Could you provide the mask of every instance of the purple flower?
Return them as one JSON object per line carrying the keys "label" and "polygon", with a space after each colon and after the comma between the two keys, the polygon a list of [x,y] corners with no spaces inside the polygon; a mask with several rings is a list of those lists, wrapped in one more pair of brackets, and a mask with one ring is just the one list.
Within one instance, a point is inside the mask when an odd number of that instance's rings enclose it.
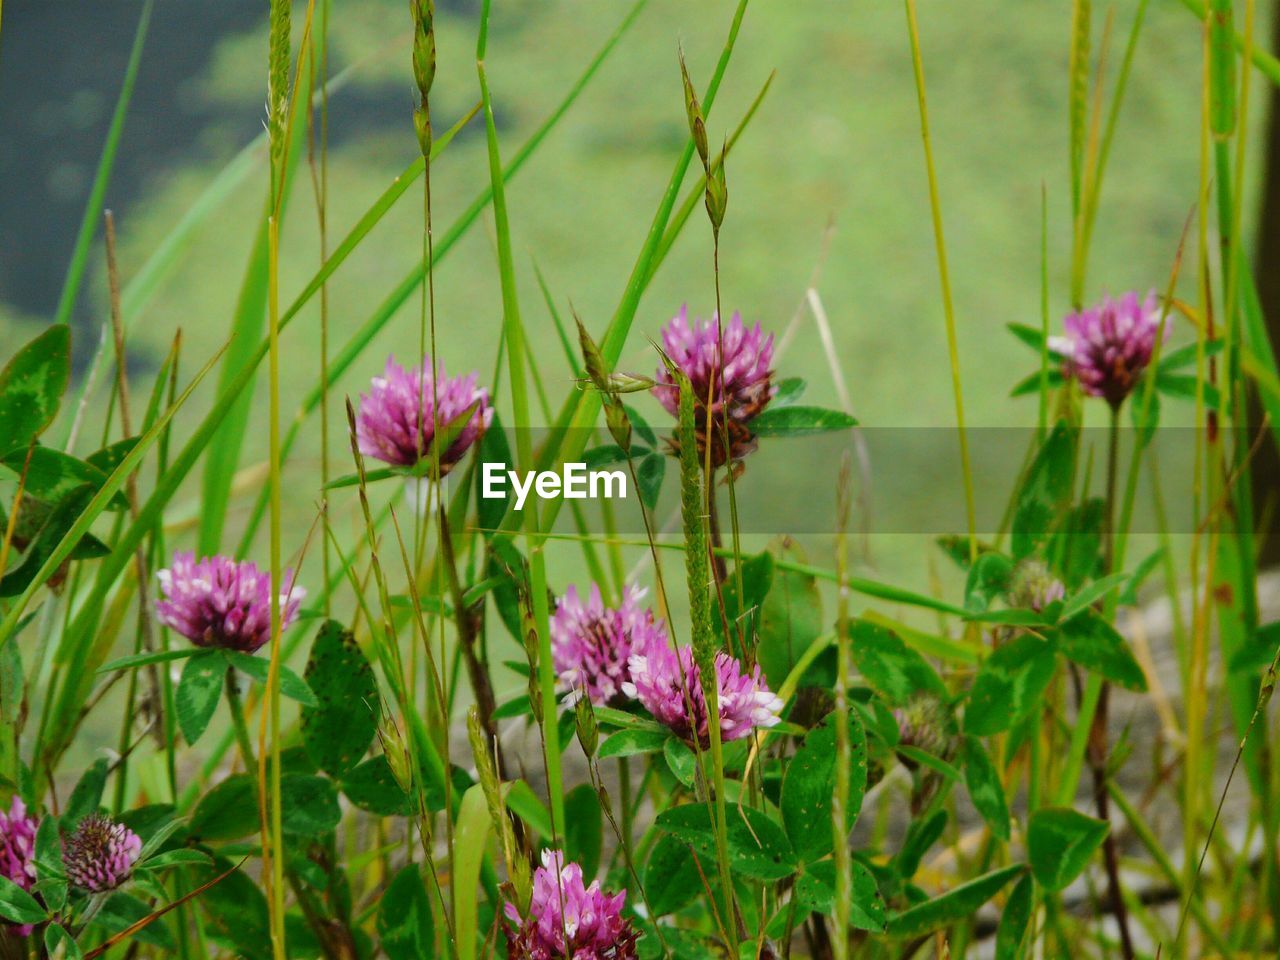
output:
{"label": "purple flower", "polygon": [[[680,312],[662,331],[663,351],[690,380],[695,400],[695,418],[701,455],[705,456],[704,444],[707,431],[707,399],[711,397],[712,462],[714,466],[722,466],[731,459],[738,460],[756,448],[756,439],[749,422],[765,409],[776,391],[771,382],[772,373],[773,335],[765,336],[758,324],[748,330],[737,312],[723,329],[715,318],[689,325],[686,305]],[[654,394],[673,417],[678,415],[679,391],[664,365],[657,370]],[[729,448],[726,453],[723,435],[727,427]],[[723,345],[723,363],[719,362]]]}
{"label": "purple flower", "polygon": [[[362,394],[356,428],[360,453],[397,466],[412,466],[433,457],[432,444],[438,422],[440,430],[452,439],[447,449],[439,451],[440,474],[446,475],[487,429],[494,415],[486,391],[477,387],[476,373],[449,379],[441,366],[434,382],[429,362],[410,372],[397,365],[389,356],[383,376],[374,378],[368,394]],[[438,413],[433,405],[439,403]]]}
{"label": "purple flower", "polygon": [[1095,307],[1067,315],[1064,321],[1065,337],[1051,337],[1048,346],[1063,357],[1065,375],[1076,379],[1087,394],[1105,399],[1113,409],[1118,408],[1135,386],[1151,359],[1159,333],[1161,313],[1153,290],[1141,303],[1136,292],[1128,292],[1118,299],[1106,297]]}
{"label": "purple flower", "polygon": [[[28,815],[24,802],[15,794],[8,814],[0,813],[0,873],[26,891],[30,891],[36,879],[34,852],[35,835],[38,827],[37,821]],[[8,925],[8,929],[22,936],[30,935],[32,925]]]}
{"label": "purple flower", "polygon": [[665,626],[661,620],[656,622],[650,609],[639,606],[645,592],[630,586],[625,588],[621,605],[617,609],[605,608],[598,585],[593,584],[588,601],[584,605],[575,587],[570,586],[559,602],[550,624],[554,665],[563,689],[579,695],[583,690],[594,704],[618,706],[627,700],[621,686],[630,680],[629,659],[633,650],[655,640],[665,645],[667,641]]}
{"label": "purple flower", "polygon": [[[640,701],[656,719],[690,742],[696,737],[702,746],[709,746],[708,709],[699,678],[700,672],[693,659],[691,646],[681,647],[677,653],[661,638],[632,653],[630,660],[631,681],[623,684],[624,692]],[[757,664],[748,675],[737,659],[720,651],[715,658],[719,716],[722,740],[729,741],[747,737],[755,727],[772,727],[779,722],[783,701],[768,688]]]}
{"label": "purple flower", "polygon": [[1065,599],[1065,588],[1063,582],[1054,576],[1041,561],[1026,561],[1021,565],[1016,573],[1010,599],[1014,606],[1028,609],[1041,614],[1050,604]]}
{"label": "purple flower", "polygon": [[563,852],[548,850],[542,856],[543,866],[534,871],[532,896],[528,916],[522,921],[515,906],[509,902],[505,906],[506,919],[519,926],[508,936],[511,960],[635,960],[637,932],[622,915],[626,894],[606,895],[595,881],[585,888],[581,867],[576,863],[565,864]]}
{"label": "purple flower", "polygon": [[[155,605],[160,620],[199,646],[225,648],[253,654],[270,639],[271,580],[268,572],[259,570],[253,562],[238,563],[226,557],[216,556],[196,561],[193,552],[177,552],[170,568],[157,572],[164,598]],[[294,585],[293,571],[286,571],[282,605],[282,629],[287,628],[296,618],[305,590]]]}
{"label": "purple flower", "polygon": [[98,893],[115,889],[127,880],[142,849],[142,843],[139,837],[125,826],[95,812],[82,819],[74,834],[64,843],[63,862],[68,878],[74,885],[91,893]]}

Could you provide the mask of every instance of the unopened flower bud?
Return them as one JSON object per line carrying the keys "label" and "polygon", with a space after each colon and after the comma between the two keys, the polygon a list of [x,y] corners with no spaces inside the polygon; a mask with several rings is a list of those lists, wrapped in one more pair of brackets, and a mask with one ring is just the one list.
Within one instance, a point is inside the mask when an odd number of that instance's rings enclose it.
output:
{"label": "unopened flower bud", "polygon": [[593,757],[597,748],[599,735],[598,726],[590,699],[584,692],[579,692],[575,705],[577,737],[585,755],[589,759]]}

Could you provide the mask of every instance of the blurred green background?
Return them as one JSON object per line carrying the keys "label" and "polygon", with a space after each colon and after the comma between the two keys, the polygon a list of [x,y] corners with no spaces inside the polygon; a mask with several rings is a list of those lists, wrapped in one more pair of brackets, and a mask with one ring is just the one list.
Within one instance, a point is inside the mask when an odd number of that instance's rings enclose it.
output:
{"label": "blurred green background", "polygon": [[[768,97],[728,163],[729,210],[722,236],[721,269],[725,307],[780,333],[798,312],[814,270],[855,414],[868,426],[948,427],[954,412],[905,16],[901,4],[755,1],[708,127],[715,142],[737,122],[772,70],[778,72]],[[1050,303],[1055,324],[1066,308],[1069,226],[1066,98],[1069,3],[921,0],[919,10],[933,134],[953,279],[967,414],[975,427],[1034,423],[1036,400],[1007,400],[1008,390],[1035,362],[1003,325],[1039,322],[1041,191],[1048,197]],[[610,61],[508,190],[524,311],[540,369],[554,399],[570,387],[570,375],[533,275],[536,260],[562,310],[571,303],[597,333],[611,315],[686,132],[676,54],[682,43],[695,83],[706,85],[734,10],[730,0],[651,0]],[[0,61],[0,356],[51,317],[124,65],[140,3],[72,4],[6,0]],[[159,1],[107,205],[116,212],[125,282],[174,227],[204,187],[263,129],[266,4],[259,0]],[[1201,25],[1177,0],[1152,0],[1136,55],[1098,216],[1086,296],[1166,285],[1178,238],[1198,191]],[[331,247],[417,154],[404,0],[332,0],[330,73],[351,67],[348,83],[330,98],[329,221]],[[131,365],[145,385],[177,328],[183,331],[183,370],[194,371],[226,337],[267,186],[263,156],[200,228],[131,330]],[[509,157],[561,97],[631,6],[618,0],[502,0],[495,5],[488,63],[504,155]],[[492,373],[501,315],[491,224],[486,217],[448,257],[436,274],[440,359],[451,371]],[[415,185],[329,283],[331,344],[342,344],[420,257],[420,191]],[[710,231],[698,210],[646,296],[621,368],[649,373],[656,360],[647,342],[683,303],[702,316],[713,309]],[[435,118],[443,130],[479,100],[474,58],[477,3],[440,1]],[[473,121],[432,169],[438,232],[488,183],[482,124]],[[319,255],[310,179],[300,166],[283,238],[282,300],[287,303],[315,271]],[[283,336],[286,417],[318,378],[318,312],[314,302]],[[859,557],[884,577],[922,587],[938,559],[915,537],[875,537]],[[287,468],[289,550],[297,548],[317,500],[318,434],[308,430]],[[807,377],[811,401],[836,406],[837,396],[812,318],[805,312],[778,374]],[[408,359],[418,348],[416,296],[335,390],[355,396],[391,352]],[[260,382],[226,546],[232,546],[259,485],[266,448],[265,384]],[[75,318],[77,362],[83,366],[107,313],[100,246]],[[1105,77],[1109,93],[1137,3],[1122,0],[1095,16],[1095,50],[1113,14]],[[1016,464],[995,464],[1001,470],[978,476],[979,497],[1005,497]],[[170,521],[196,516],[200,469],[195,470]],[[189,425],[213,400],[212,379],[178,420]],[[939,457],[933,483],[959,486],[956,463]],[[345,450],[341,404],[333,404],[335,450]],[[1257,131],[1265,117],[1262,80],[1250,123]],[[772,456],[758,470],[786,471],[786,457]],[[640,400],[656,425],[664,416],[655,401]]]}

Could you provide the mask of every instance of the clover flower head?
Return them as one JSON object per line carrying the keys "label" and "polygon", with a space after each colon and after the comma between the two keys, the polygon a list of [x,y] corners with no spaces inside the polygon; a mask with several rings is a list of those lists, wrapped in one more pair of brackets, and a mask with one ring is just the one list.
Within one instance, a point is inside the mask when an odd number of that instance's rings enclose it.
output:
{"label": "clover flower head", "polygon": [[[757,447],[756,437],[749,424],[765,408],[777,391],[772,382],[773,335],[766,336],[758,324],[748,329],[737,312],[723,327],[714,315],[710,320],[689,322],[686,305],[662,330],[662,347],[667,356],[689,378],[694,395],[695,417],[702,457],[708,428],[708,398],[709,400],[713,466],[739,460]],[[653,394],[673,416],[678,416],[679,388],[666,366],[658,367]],[[725,449],[724,434],[727,430],[729,449]]]}
{"label": "clover flower head", "polygon": [[1129,292],[1116,299],[1107,296],[1093,307],[1068,314],[1064,320],[1065,336],[1050,338],[1049,347],[1062,356],[1064,375],[1076,379],[1087,394],[1105,399],[1113,409],[1118,408],[1132,391],[1151,360],[1160,331],[1161,313],[1156,295],[1153,290],[1142,301],[1136,292]]}
{"label": "clover flower head", "polygon": [[1044,563],[1037,560],[1030,560],[1021,564],[1016,572],[1011,597],[1014,606],[1031,610],[1040,614],[1052,603],[1063,600],[1065,596],[1065,587],[1062,581],[1053,575]]}
{"label": "clover flower head", "polygon": [[581,867],[576,863],[565,863],[563,852],[547,850],[542,854],[542,866],[534,871],[532,896],[528,916],[522,921],[516,907],[508,902],[505,908],[506,919],[516,927],[509,938],[511,960],[635,960],[637,933],[622,914],[626,896],[624,891],[611,896],[601,890],[598,881],[585,887]]}
{"label": "clover flower head", "polygon": [[[0,812],[0,873],[24,890],[30,891],[36,879],[36,871],[34,854],[35,836],[38,826],[37,821],[28,814],[24,802],[15,794],[8,813]],[[24,937],[30,934],[32,925],[8,925],[8,929]]]}
{"label": "clover flower head", "polygon": [[117,888],[127,880],[142,849],[142,843],[139,837],[124,825],[95,812],[85,817],[64,845],[63,862],[69,880],[76,886],[91,893],[100,893]]}
{"label": "clover flower head", "polygon": [[586,602],[571,585],[558,603],[550,625],[553,660],[561,687],[575,697],[585,693],[593,704],[618,706],[628,699],[621,687],[630,679],[629,661],[632,650],[653,640],[666,644],[665,623],[654,618],[651,610],[640,605],[645,592],[629,585],[625,588],[620,606],[615,609],[604,605],[598,585],[593,584]]}
{"label": "clover flower head", "polygon": [[[705,748],[710,741],[708,708],[700,680],[700,671],[693,658],[692,647],[686,646],[673,650],[664,640],[651,641],[631,655],[630,663],[631,680],[623,685],[624,692],[640,701],[656,719],[687,741],[696,741]],[[714,656],[721,735],[725,742],[745,738],[757,727],[767,728],[779,724],[783,701],[768,688],[758,664],[747,673],[737,659],[722,651]]]}
{"label": "clover flower head", "polygon": [[[899,727],[899,747],[911,747],[947,761],[955,754],[956,744],[954,723],[944,703],[933,693],[916,693],[904,704],[891,711]],[[918,764],[910,757],[900,756],[901,761],[908,769],[915,770]]]}
{"label": "clover flower head", "polygon": [[[413,466],[425,461],[433,461],[438,451],[440,475],[446,475],[490,426],[493,416],[487,391],[477,386],[477,374],[449,378],[442,367],[433,375],[429,359],[413,370],[405,370],[389,356],[383,375],[373,379],[369,392],[361,395],[356,424],[357,441],[361,453],[395,466]],[[449,442],[446,449],[432,450],[437,427]]]}
{"label": "clover flower head", "polygon": [[[197,562],[192,552],[177,552],[169,568],[157,572],[164,599],[157,602],[156,608],[160,621],[201,647],[212,647],[254,653],[271,638],[271,576],[250,561],[238,562],[224,556],[207,557]],[[286,571],[280,599],[282,630],[295,621],[305,590],[294,585],[293,571]]]}

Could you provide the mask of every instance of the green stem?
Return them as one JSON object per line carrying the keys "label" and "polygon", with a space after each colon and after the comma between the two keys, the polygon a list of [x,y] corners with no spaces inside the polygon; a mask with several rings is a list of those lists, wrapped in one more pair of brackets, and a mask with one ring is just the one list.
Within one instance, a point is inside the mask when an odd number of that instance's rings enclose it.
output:
{"label": "green stem", "polygon": [[927,98],[920,45],[915,0],[905,0],[918,102],[922,141],[926,165],[929,197],[944,314],[965,497],[967,525],[971,562],[977,559],[976,511],[972,472],[965,421],[955,318],[939,194],[929,128]]}
{"label": "green stem", "polygon": [[[522,469],[528,471],[534,467],[534,456],[527,428],[532,425],[525,376],[525,338],[518,303],[503,174],[491,96],[484,64],[491,1],[485,0],[482,10],[476,60],[485,123],[502,296],[504,328],[509,364],[509,374],[518,460]],[[564,829],[564,796],[560,745],[555,723],[555,674],[551,650],[545,562],[537,508],[530,503],[523,512],[530,569],[534,622],[539,653],[538,679],[545,720],[551,717],[551,730],[543,738],[549,797],[554,825]]]}
{"label": "green stem", "polygon": [[244,714],[243,702],[239,692],[238,681],[234,667],[228,666],[225,682],[225,689],[235,738],[247,772],[256,769],[257,763]]}

